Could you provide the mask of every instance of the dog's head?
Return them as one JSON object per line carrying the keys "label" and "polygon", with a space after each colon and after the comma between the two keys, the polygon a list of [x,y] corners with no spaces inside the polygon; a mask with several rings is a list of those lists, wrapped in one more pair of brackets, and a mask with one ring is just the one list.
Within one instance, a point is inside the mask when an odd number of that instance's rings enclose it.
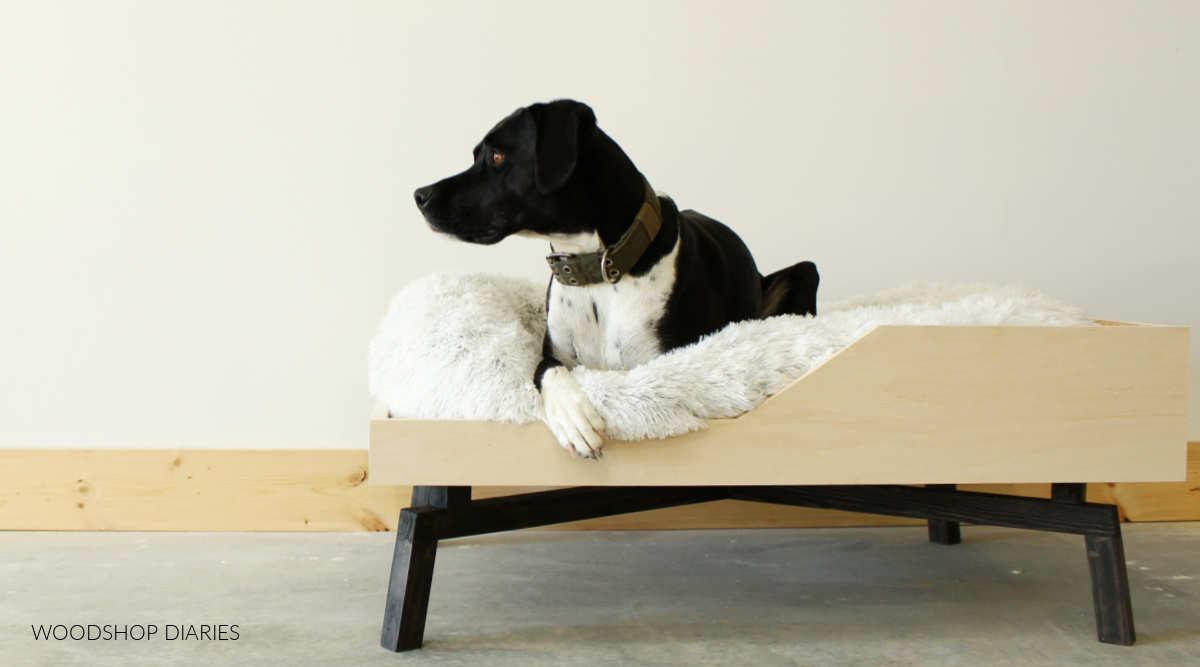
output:
{"label": "dog's head", "polygon": [[472,243],[493,244],[517,232],[531,232],[536,234],[575,233],[587,231],[588,222],[579,217],[580,189],[573,181],[582,152],[586,152],[599,132],[592,108],[568,99],[519,109],[496,125],[473,150],[474,164],[466,171],[415,191],[415,200],[427,222],[434,230]]}

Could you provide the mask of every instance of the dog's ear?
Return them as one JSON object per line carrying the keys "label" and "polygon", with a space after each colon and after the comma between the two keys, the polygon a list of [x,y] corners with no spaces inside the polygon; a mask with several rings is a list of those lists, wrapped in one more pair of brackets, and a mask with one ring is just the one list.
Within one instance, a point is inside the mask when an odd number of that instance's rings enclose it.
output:
{"label": "dog's ear", "polygon": [[591,108],[584,104],[570,100],[559,100],[546,104],[541,104],[530,107],[536,126],[535,167],[535,181],[539,192],[548,193],[558,189],[566,183],[576,167],[581,139],[595,128],[595,117]]}

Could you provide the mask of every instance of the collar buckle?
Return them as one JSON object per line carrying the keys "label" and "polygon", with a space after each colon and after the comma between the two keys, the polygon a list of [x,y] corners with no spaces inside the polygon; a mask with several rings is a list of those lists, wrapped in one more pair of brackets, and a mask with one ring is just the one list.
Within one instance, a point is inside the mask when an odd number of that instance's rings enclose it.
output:
{"label": "collar buckle", "polygon": [[609,284],[616,284],[620,280],[621,272],[613,266],[613,262],[609,257],[609,252],[613,246],[609,246],[604,249],[600,259],[600,271],[605,281]]}
{"label": "collar buckle", "polygon": [[604,283],[616,286],[626,272],[630,271],[657,236],[662,226],[661,202],[644,176],[645,196],[641,209],[619,240],[601,250],[581,254],[561,252],[552,252],[545,257],[555,279],[562,285],[578,286]]}

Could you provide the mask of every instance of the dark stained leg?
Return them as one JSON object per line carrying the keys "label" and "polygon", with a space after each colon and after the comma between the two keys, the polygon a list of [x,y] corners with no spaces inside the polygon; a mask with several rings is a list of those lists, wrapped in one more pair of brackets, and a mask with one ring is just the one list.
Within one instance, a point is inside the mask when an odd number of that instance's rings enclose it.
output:
{"label": "dark stained leg", "polygon": [[[959,522],[936,519],[929,519],[928,524],[928,534],[930,542],[945,545],[959,544],[961,540],[961,530]],[[947,491],[956,491],[956,484],[929,484],[924,488]]]}
{"label": "dark stained leg", "polygon": [[1115,523],[1115,534],[1111,536],[1086,535],[1085,541],[1092,584],[1093,599],[1099,642],[1129,646],[1136,641],[1125,558],[1119,524]]}
{"label": "dark stained leg", "polygon": [[[1122,537],[1120,527],[1120,516],[1116,507],[1111,507],[1110,535],[1084,535],[1091,580],[1098,638],[1100,642],[1129,646],[1136,640]],[[1086,501],[1086,485],[1081,483],[1052,485],[1052,501],[1080,505]]]}
{"label": "dark stained leg", "polygon": [[1118,509],[1114,506],[1086,502],[1086,484],[1053,484],[1051,500],[971,492],[889,485],[873,486],[768,487],[734,487],[729,494],[735,499],[922,518],[1084,535],[1086,543],[1099,641],[1112,644],[1132,645],[1135,635]]}
{"label": "dark stained leg", "polygon": [[[1129,646],[1136,640],[1120,523],[1120,515],[1116,507],[1109,505],[1108,535],[1092,534],[1085,535],[1085,542],[1091,579],[1098,638],[1100,642]],[[1082,483],[1053,484],[1051,497],[1053,501],[1071,505],[1083,505],[1086,501],[1087,485]]]}
{"label": "dark stained leg", "polygon": [[414,488],[411,508],[402,510],[398,526],[380,644],[388,650],[396,652],[419,648],[422,643],[438,541],[434,535],[431,521],[435,512],[467,506],[470,502],[470,487],[439,487],[419,486]]}
{"label": "dark stained leg", "polygon": [[506,531],[660,508],[725,499],[730,495],[725,487],[580,487],[472,501],[470,487],[414,487],[412,507],[402,510],[398,526],[380,644],[389,651],[398,652],[421,648],[439,540]]}

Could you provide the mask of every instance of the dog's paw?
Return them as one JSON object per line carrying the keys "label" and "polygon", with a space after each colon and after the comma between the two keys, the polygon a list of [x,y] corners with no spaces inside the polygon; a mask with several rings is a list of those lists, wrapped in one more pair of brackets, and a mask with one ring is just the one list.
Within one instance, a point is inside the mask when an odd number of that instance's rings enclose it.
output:
{"label": "dog's paw", "polygon": [[574,378],[566,368],[559,366],[547,370],[543,376],[541,386],[545,417],[545,421],[561,446],[581,457],[595,459],[600,458],[604,435],[604,421],[591,404]]}

